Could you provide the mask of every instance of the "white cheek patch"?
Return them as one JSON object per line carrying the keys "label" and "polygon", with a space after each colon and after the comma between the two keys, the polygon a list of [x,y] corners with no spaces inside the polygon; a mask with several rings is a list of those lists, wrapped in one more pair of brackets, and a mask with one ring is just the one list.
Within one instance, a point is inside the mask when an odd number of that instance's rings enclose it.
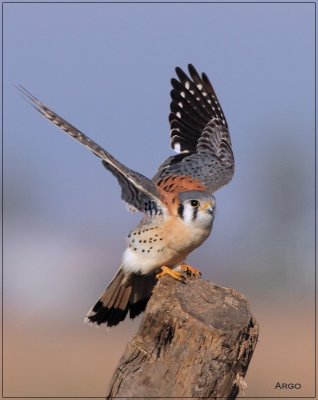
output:
{"label": "white cheek patch", "polygon": [[192,206],[188,203],[186,203],[185,205],[184,203],[183,219],[185,224],[190,225],[192,223],[193,217],[193,212],[194,210]]}

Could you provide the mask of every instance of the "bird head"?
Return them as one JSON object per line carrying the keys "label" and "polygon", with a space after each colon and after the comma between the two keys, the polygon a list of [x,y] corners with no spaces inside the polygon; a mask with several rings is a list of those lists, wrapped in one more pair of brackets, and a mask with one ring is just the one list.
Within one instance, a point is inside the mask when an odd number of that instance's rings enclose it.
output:
{"label": "bird head", "polygon": [[212,227],[214,217],[215,209],[216,202],[214,196],[206,192],[202,191],[188,191],[186,192],[182,192],[178,194],[178,207],[177,211],[178,215],[183,221],[185,224],[198,227],[207,228]]}

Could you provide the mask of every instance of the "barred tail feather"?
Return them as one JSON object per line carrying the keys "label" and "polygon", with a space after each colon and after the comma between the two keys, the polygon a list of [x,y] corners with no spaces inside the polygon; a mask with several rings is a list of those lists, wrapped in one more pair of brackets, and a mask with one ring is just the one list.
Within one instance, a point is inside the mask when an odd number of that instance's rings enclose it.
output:
{"label": "barred tail feather", "polygon": [[144,310],[151,295],[154,286],[156,282],[155,274],[147,275],[140,275],[130,272],[125,272],[122,266],[105,291],[95,305],[89,312],[85,318],[85,322],[92,323],[99,325],[104,323],[109,327],[114,326],[124,320],[129,312],[130,318],[133,318],[140,314]]}

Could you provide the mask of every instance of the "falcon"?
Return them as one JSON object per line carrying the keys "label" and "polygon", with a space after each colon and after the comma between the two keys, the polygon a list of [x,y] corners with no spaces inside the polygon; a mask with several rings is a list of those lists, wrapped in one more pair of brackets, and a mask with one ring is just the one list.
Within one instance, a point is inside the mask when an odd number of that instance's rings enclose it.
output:
{"label": "falcon", "polygon": [[205,72],[201,74],[189,63],[187,73],[177,66],[176,71],[177,78],[171,80],[172,89],[169,120],[170,126],[171,146],[178,154],[172,156],[163,162],[152,180],[128,168],[95,142],[49,108],[21,86],[18,87],[27,100],[45,117],[83,145],[100,158],[104,167],[116,177],[121,188],[121,198],[132,210],[144,213],[140,224],[127,235],[127,247],[123,254],[120,268],[95,305],[87,314],[85,321],[99,325],[115,326],[126,318],[127,314],[132,318],[140,314],[145,308],[157,279],[167,274],[180,281],[185,279],[184,271],[191,275],[200,276],[200,271],[184,263],[186,256],[205,241],[211,232],[215,213],[215,200],[213,193],[232,179],[234,172],[234,157],[227,123],[215,92]]}

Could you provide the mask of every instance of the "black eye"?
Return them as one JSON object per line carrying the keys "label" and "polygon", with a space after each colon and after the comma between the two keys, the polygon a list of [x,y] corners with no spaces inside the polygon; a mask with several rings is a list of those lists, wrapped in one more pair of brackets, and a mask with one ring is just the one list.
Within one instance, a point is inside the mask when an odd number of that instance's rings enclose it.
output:
{"label": "black eye", "polygon": [[200,204],[198,200],[191,200],[190,203],[192,207],[198,207]]}

